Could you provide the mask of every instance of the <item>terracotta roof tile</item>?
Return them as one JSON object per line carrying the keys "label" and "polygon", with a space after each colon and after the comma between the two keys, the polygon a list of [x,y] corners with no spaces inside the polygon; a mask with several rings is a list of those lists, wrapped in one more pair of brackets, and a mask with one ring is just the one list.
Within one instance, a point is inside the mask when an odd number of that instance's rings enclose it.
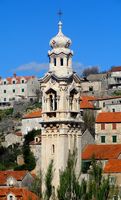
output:
{"label": "terracotta roof tile", "polygon": [[20,84],[22,79],[26,80],[24,81],[26,82],[31,79],[35,78],[35,76],[14,76],[12,77],[7,77],[6,79],[8,82],[8,84],[13,84],[13,80],[16,80],[16,84]]}
{"label": "terracotta roof tile", "polygon": [[83,109],[93,109],[94,107],[93,103],[89,101],[91,101],[97,99],[93,96],[83,96],[81,97],[80,108]]}
{"label": "terracotta roof tile", "polygon": [[96,123],[107,123],[105,122],[110,123],[121,122],[121,112],[101,112],[103,113],[99,113],[96,119]]}
{"label": "terracotta roof tile", "polygon": [[25,188],[10,187],[3,187],[5,188],[0,188],[0,199],[2,200],[4,197],[4,200],[7,200],[7,196],[11,193],[11,194],[16,195],[14,196],[18,199],[19,198],[22,200],[26,200],[30,198],[32,200],[37,200],[39,199],[37,195],[30,191]]}
{"label": "terracotta roof tile", "polygon": [[117,144],[101,145],[91,144],[87,146],[86,147],[82,153],[82,159],[85,160],[90,160],[94,155],[95,157],[95,159],[107,160],[110,159],[117,159],[121,153],[121,144]]}
{"label": "terracotta roof tile", "polygon": [[12,176],[13,177],[18,181],[22,180],[24,177],[28,172],[29,171],[24,170],[20,171],[16,171],[8,170],[9,171],[5,170],[7,171],[0,171],[0,185],[6,185],[6,181],[8,177]]}
{"label": "terracotta roof tile", "polygon": [[35,112],[35,110],[31,112],[25,115],[24,115],[23,119],[34,118],[38,118],[42,117],[42,111],[40,110],[36,110]]}
{"label": "terracotta roof tile", "polygon": [[104,173],[121,173],[121,160],[119,159],[113,159],[109,160],[106,164],[104,168]]}

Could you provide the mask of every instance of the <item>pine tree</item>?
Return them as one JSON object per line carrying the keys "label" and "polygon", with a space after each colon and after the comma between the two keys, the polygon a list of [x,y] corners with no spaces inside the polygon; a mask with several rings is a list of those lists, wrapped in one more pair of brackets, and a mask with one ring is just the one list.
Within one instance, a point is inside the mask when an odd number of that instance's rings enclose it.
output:
{"label": "pine tree", "polygon": [[45,193],[44,198],[45,200],[49,200],[52,195],[53,185],[52,187],[53,173],[53,161],[52,159],[48,167],[45,177]]}

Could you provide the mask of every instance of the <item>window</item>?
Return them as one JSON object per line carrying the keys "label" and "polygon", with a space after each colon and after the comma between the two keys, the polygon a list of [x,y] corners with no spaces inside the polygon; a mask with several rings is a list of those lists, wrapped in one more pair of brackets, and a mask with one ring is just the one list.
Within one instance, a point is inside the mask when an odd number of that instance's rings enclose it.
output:
{"label": "window", "polygon": [[105,102],[103,102],[103,107],[105,107]]}
{"label": "window", "polygon": [[101,143],[105,143],[105,136],[101,136]]}
{"label": "window", "polygon": [[15,84],[15,80],[14,79],[13,84]]}
{"label": "window", "polygon": [[13,93],[15,93],[15,89],[13,89]]}
{"label": "window", "polygon": [[56,66],[56,58],[54,58],[54,66]]}
{"label": "window", "polygon": [[105,130],[105,123],[101,123],[101,130]]}
{"label": "window", "polygon": [[115,112],[115,109],[113,107],[112,111]]}
{"label": "window", "polygon": [[6,101],[6,98],[4,98],[4,101]]}
{"label": "window", "polygon": [[22,88],[22,92],[24,92],[24,88]]}
{"label": "window", "polygon": [[6,81],[4,81],[4,85],[6,85]]}
{"label": "window", "polygon": [[52,148],[52,154],[56,153],[55,152],[55,145],[53,143]]}
{"label": "window", "polygon": [[6,90],[4,90],[4,93],[6,93]]}
{"label": "window", "polygon": [[60,65],[63,66],[63,58],[61,58],[60,61]]}
{"label": "window", "polygon": [[89,91],[93,91],[93,86],[90,86],[89,89]]}
{"label": "window", "polygon": [[80,111],[81,115],[82,117],[83,115],[83,111]]}
{"label": "window", "polygon": [[22,80],[22,83],[24,83],[24,80]]}
{"label": "window", "polygon": [[117,137],[118,136],[114,135],[112,137],[112,142],[115,143],[117,142]]}
{"label": "window", "polygon": [[112,123],[112,129],[116,129],[116,123]]}

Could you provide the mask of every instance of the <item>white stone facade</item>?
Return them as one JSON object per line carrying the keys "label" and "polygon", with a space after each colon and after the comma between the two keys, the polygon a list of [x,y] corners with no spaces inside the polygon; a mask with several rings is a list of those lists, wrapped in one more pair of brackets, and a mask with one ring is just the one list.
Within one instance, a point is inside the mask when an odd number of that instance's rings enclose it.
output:
{"label": "white stone facade", "polygon": [[29,113],[24,116],[23,115],[22,123],[21,132],[22,130],[22,135],[26,135],[28,132],[33,130],[33,129],[37,130],[41,129],[41,124],[40,124],[42,121],[41,110],[38,109],[38,110],[33,111]]}
{"label": "white stone facade", "polygon": [[49,71],[40,81],[42,93],[42,116],[43,120],[42,125],[42,150],[41,154],[42,162],[42,173],[45,174],[49,165],[50,161],[53,160],[54,162],[54,172],[53,185],[57,188],[59,181],[59,174],[60,170],[64,170],[66,166],[68,157],[69,150],[73,152],[74,146],[77,148],[77,168],[76,172],[79,173],[81,168],[81,132],[80,127],[81,123],[80,108],[80,101],[81,79],[77,74],[73,72],[72,65],[71,61],[73,53],[69,48],[71,41],[70,39],[63,35],[62,30],[62,24],[63,23],[59,22],[59,33],[52,39],[50,43],[52,50],[49,51],[50,65]]}

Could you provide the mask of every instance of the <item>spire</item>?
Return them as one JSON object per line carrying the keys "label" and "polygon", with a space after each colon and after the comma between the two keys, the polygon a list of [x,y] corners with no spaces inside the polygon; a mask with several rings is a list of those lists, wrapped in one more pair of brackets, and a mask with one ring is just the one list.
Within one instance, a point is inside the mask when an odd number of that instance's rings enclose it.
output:
{"label": "spire", "polygon": [[60,20],[58,24],[59,32],[62,32],[62,22]]}

